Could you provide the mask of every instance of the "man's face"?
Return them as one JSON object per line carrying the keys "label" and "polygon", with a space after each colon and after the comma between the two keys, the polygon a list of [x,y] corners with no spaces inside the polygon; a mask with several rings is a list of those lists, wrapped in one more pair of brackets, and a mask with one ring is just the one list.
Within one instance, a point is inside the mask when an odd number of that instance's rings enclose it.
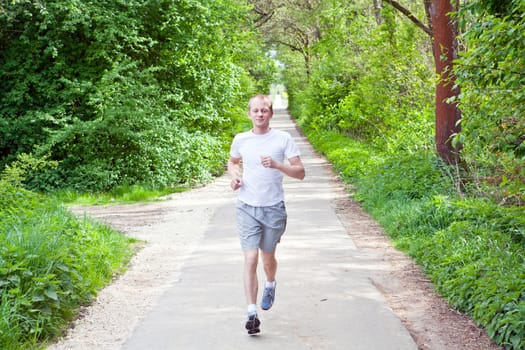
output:
{"label": "man's face", "polygon": [[251,106],[249,110],[249,116],[252,120],[253,126],[260,129],[265,129],[269,127],[269,122],[273,115],[273,113],[265,101],[260,99],[256,99],[252,101]]}

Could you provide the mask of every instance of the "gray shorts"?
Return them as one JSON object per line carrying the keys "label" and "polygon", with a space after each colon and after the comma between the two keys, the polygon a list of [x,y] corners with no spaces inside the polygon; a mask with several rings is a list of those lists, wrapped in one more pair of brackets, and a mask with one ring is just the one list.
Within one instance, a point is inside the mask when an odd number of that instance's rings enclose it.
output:
{"label": "gray shorts", "polygon": [[238,200],[236,207],[236,214],[237,228],[241,244],[242,250],[251,250],[260,248],[265,252],[274,252],[286,228],[287,218],[287,214],[284,202],[280,202],[276,205],[264,207],[254,207]]}

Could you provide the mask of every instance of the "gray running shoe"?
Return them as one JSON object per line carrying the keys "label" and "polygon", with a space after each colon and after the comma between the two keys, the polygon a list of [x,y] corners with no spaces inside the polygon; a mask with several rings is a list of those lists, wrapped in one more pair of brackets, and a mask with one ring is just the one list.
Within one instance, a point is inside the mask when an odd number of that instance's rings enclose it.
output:
{"label": "gray running shoe", "polygon": [[272,306],[274,302],[275,296],[275,292],[276,286],[272,287],[265,287],[263,294],[261,305],[262,310],[269,310]]}

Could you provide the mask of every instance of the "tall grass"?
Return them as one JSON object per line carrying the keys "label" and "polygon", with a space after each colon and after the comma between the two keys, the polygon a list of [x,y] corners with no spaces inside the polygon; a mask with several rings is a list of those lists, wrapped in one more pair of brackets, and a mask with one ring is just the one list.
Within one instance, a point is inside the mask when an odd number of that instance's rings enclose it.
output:
{"label": "tall grass", "polygon": [[0,295],[2,302],[0,308],[0,349],[24,349],[40,347],[44,341],[61,333],[74,315],[79,306],[90,302],[101,287],[108,283],[115,274],[123,270],[132,253],[131,240],[105,226],[87,219],[78,219],[63,207],[59,202],[2,182],[0,188]]}

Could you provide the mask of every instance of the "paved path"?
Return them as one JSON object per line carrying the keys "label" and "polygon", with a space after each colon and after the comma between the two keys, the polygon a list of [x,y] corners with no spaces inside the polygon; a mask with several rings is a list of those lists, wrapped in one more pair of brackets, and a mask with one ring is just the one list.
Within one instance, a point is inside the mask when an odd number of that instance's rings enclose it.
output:
{"label": "paved path", "polygon": [[[379,292],[370,282],[369,271],[374,266],[360,255],[335,213],[333,205],[337,192],[330,180],[331,176],[324,162],[314,154],[309,144],[298,134],[286,113],[277,111],[272,122],[273,127],[291,132],[300,148],[307,173],[304,181],[285,179],[286,202],[289,216],[288,228],[277,251],[279,266],[277,278],[278,284],[275,304],[270,311],[260,311],[261,334],[249,337],[244,330],[246,308],[242,285],[242,256],[235,230],[234,212],[235,194],[228,198],[209,198],[220,203],[201,242],[182,267],[179,278],[160,299],[148,316],[140,323],[122,349],[191,350],[281,349],[286,350],[312,349],[317,350],[387,350],[392,349],[409,350],[418,348],[406,329],[392,312]],[[262,269],[259,269],[259,281],[263,278]],[[224,186],[229,186],[228,178],[224,178]]]}

